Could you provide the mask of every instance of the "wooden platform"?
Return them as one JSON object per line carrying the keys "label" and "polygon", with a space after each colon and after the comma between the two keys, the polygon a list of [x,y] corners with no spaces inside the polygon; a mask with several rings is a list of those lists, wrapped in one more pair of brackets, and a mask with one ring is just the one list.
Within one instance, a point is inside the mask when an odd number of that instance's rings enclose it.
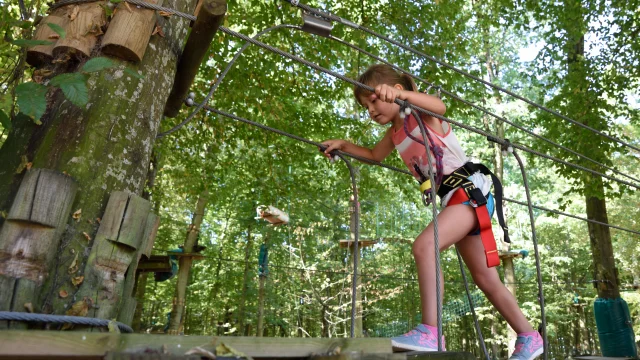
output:
{"label": "wooden platform", "polygon": [[592,356],[576,356],[571,359],[582,360],[633,360],[633,358],[623,357],[612,357]]}
{"label": "wooden platform", "polygon": [[353,359],[372,360],[434,359],[443,360],[473,360],[472,354],[447,352],[439,353],[392,353],[390,338],[362,338],[354,339],[332,338],[271,338],[239,337],[187,336],[140,334],[90,333],[69,331],[65,332],[47,331],[0,331],[0,359],[170,359],[187,359],[186,353],[197,348],[213,353],[223,345],[237,353],[241,353],[256,359],[284,359],[349,360]]}

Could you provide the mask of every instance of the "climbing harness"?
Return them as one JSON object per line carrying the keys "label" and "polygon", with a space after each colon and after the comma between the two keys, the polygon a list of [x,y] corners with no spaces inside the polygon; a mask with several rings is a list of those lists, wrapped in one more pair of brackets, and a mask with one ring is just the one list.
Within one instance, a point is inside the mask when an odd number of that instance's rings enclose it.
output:
{"label": "climbing harness", "polygon": [[[476,187],[469,177],[478,172],[491,177],[495,191],[495,198],[498,221],[504,232],[504,241],[510,242],[502,208],[503,192],[501,181],[484,165],[468,162],[448,175],[443,175],[443,149],[434,142],[429,131],[426,131],[429,149],[436,161],[436,172],[435,183],[437,194],[441,199],[451,192],[455,191],[446,206],[450,206],[468,202],[475,210],[478,221],[481,238],[485,252],[488,267],[494,267],[500,265],[500,260],[491,223],[491,216],[487,208],[487,199],[480,189]],[[418,165],[414,163],[413,167],[420,179],[420,193],[426,206],[432,203],[431,190],[432,184],[429,178],[419,169]],[[409,114],[411,113],[410,108],[406,107],[400,111],[405,114],[404,125],[404,132],[408,137],[424,146],[424,142],[411,135],[408,129]]]}

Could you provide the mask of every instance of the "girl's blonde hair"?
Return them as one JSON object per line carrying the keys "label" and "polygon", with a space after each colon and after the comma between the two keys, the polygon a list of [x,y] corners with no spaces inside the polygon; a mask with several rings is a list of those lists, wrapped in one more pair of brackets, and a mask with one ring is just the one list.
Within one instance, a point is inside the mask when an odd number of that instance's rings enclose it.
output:
{"label": "girl's blonde hair", "polygon": [[[411,77],[407,74],[398,72],[388,65],[384,64],[376,64],[371,66],[358,78],[358,82],[362,83],[369,86],[374,87],[380,84],[386,84],[392,86],[398,84],[402,85],[405,90],[417,91],[417,86]],[[354,95],[357,101],[362,105],[360,98],[371,95],[371,92],[355,85],[354,90]]]}

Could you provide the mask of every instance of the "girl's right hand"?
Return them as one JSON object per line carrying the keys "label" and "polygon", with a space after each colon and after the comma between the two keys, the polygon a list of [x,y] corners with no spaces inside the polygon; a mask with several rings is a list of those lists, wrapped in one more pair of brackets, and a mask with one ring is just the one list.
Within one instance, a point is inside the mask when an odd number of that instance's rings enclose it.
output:
{"label": "girl's right hand", "polygon": [[343,150],[345,145],[347,141],[339,139],[336,139],[332,140],[327,140],[321,143],[327,148],[325,148],[324,153],[328,158],[331,158],[331,154],[330,156],[331,151],[336,150]]}

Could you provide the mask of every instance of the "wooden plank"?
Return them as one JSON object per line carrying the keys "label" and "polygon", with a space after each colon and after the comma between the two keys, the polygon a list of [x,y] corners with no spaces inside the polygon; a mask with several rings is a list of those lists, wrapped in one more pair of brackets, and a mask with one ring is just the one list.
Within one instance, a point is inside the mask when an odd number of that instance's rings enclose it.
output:
{"label": "wooden plank", "polygon": [[53,59],[52,52],[55,45],[56,39],[50,39],[51,36],[55,37],[58,34],[46,24],[54,24],[59,26],[65,28],[68,22],[67,9],[61,8],[56,9],[49,15],[44,18],[37,27],[33,40],[42,40],[51,42],[51,45],[39,45],[28,48],[26,59],[27,63],[35,67],[40,67],[51,63]]}
{"label": "wooden plank", "polygon": [[308,359],[313,360],[406,360],[407,358],[404,353],[397,353],[389,354],[383,353],[377,354],[373,354],[357,352],[351,352],[347,353],[342,353],[337,355],[317,356],[312,356]]}
{"label": "wooden plank", "polygon": [[138,265],[138,272],[171,272],[172,270],[170,261],[169,256],[157,255],[152,255],[150,259],[144,259],[143,257]]}
{"label": "wooden plank", "polygon": [[58,228],[65,224],[73,202],[77,189],[77,185],[72,178],[56,171],[45,169],[39,169],[40,174],[38,180],[29,221],[43,225]]}
{"label": "wooden plank", "polygon": [[7,220],[15,220],[30,221],[30,218],[33,201],[40,173],[39,169],[27,171],[27,172],[22,181],[10,209]]}
{"label": "wooden plank", "polygon": [[158,230],[160,222],[160,217],[153,213],[149,213],[146,225],[145,233],[146,237],[145,244],[142,253],[147,259],[151,257],[151,253],[154,245]]}
{"label": "wooden plank", "polygon": [[146,223],[150,211],[151,205],[149,201],[139,196],[131,194],[127,205],[119,231],[117,242],[128,245],[134,249],[138,249],[143,239],[143,235],[146,228]]}
{"label": "wooden plank", "polygon": [[83,355],[88,356],[103,355],[109,351],[128,351],[161,350],[164,345],[171,354],[183,354],[194,347],[199,346],[210,351],[220,344],[224,344],[255,358],[296,358],[307,357],[313,354],[326,354],[340,346],[341,354],[354,352],[368,354],[392,353],[390,338],[331,339],[327,338],[281,338],[182,336],[141,334],[93,333],[44,331],[3,331],[0,335],[0,356],[45,356]]}
{"label": "wooden plank", "polygon": [[[361,248],[371,246],[379,242],[377,241],[379,240],[372,240],[360,239],[358,242],[358,246],[361,250]],[[350,240],[340,240],[340,247],[343,248],[352,247],[354,243],[354,241],[349,239]]]}
{"label": "wooden plank", "polygon": [[473,354],[466,352],[408,352],[406,356],[407,356],[407,360],[432,360],[430,359],[439,360],[476,360]]}
{"label": "wooden plank", "polygon": [[111,194],[103,216],[100,223],[100,226],[96,235],[96,241],[100,238],[109,239],[107,240],[117,241],[119,231],[127,204],[129,197],[127,193],[120,191],[116,191]]}
{"label": "wooden plank", "polygon": [[613,357],[593,356],[576,356],[572,358],[578,360],[631,360],[634,358],[626,357]]}

